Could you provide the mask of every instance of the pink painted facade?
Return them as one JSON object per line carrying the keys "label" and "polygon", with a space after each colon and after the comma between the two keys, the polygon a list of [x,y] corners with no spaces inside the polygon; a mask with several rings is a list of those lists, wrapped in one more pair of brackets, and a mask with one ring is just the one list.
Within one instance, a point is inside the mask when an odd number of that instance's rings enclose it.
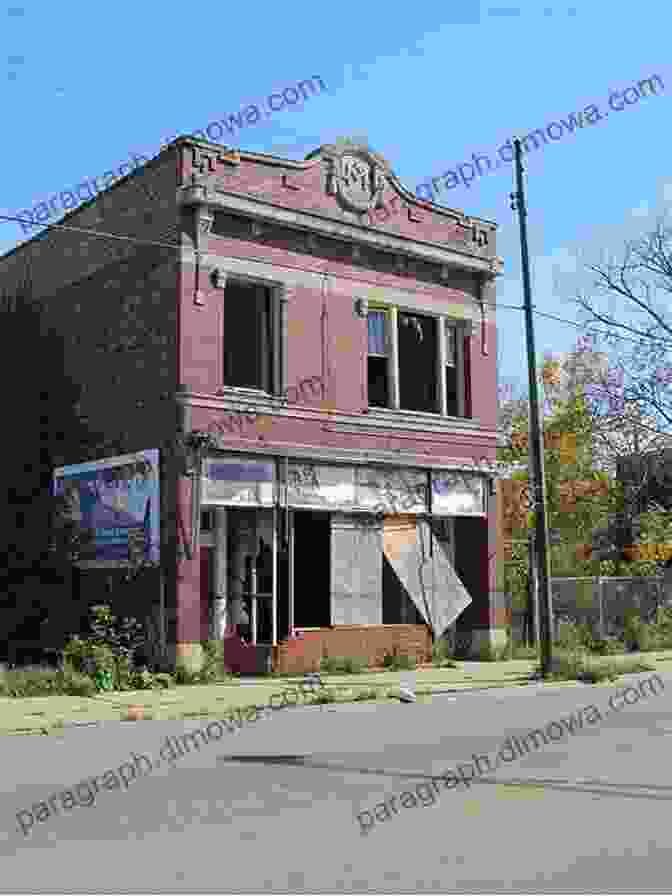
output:
{"label": "pink painted facade", "polygon": [[[179,377],[189,429],[209,433],[216,439],[216,457],[264,458],[277,464],[277,517],[293,505],[283,496],[282,459],[314,465],[425,471],[457,470],[496,459],[496,325],[494,311],[494,278],[502,266],[495,252],[495,225],[418,200],[397,181],[386,162],[363,147],[340,148],[323,146],[302,163],[258,155],[226,152],[219,148],[183,144],[179,176],[183,221],[183,246],[179,288]],[[403,339],[398,317],[417,313],[423,321],[436,314],[455,324],[457,362],[464,376],[458,417],[441,411],[442,391],[436,386],[436,409],[429,412],[404,408],[402,386],[392,384],[386,408],[369,403],[370,308],[396,308],[398,339]],[[456,624],[475,649],[500,640],[506,620],[501,596],[495,590],[495,504],[485,483],[485,514],[454,517],[452,566],[473,600]],[[227,311],[243,299],[230,287],[240,283],[266,288],[281,310],[273,350],[277,353],[275,382],[252,393],[226,383]],[[296,619],[269,644],[270,665],[284,669],[282,657],[291,654],[294,669],[301,654],[301,631],[313,643],[316,631],[343,633],[352,621],[361,622],[380,651],[380,629],[394,630],[403,620],[385,623],[380,612],[339,614],[333,575],[330,617],[317,626],[303,626]],[[205,635],[202,603],[216,598],[203,583],[203,561],[198,554],[180,562],[176,593],[176,640],[184,656]],[[219,631],[225,636],[225,657],[232,667],[249,673],[259,668],[256,653],[238,634],[227,609],[223,608]],[[182,478],[178,494],[184,521],[190,519],[191,483]],[[374,207],[392,205],[399,212],[382,222]],[[384,554],[388,514],[379,530],[381,558]],[[312,378],[317,388],[292,393],[292,388]],[[337,550],[332,516],[331,563],[335,566]],[[201,535],[201,551],[216,552],[212,541]],[[358,650],[371,657],[376,650],[360,639]],[[347,587],[348,599],[357,601],[356,589]],[[398,366],[397,381],[411,375]],[[361,299],[369,301],[369,314],[362,313]],[[295,555],[294,564],[312,561]]]}

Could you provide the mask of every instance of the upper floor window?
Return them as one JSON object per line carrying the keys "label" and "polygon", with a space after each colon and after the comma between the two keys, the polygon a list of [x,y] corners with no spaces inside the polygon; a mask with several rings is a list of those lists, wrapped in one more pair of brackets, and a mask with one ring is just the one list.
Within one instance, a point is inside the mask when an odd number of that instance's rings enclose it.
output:
{"label": "upper floor window", "polygon": [[438,351],[436,318],[399,311],[397,317],[399,406],[403,410],[438,412],[437,393],[437,367]]}
{"label": "upper floor window", "polygon": [[262,285],[244,283],[228,280],[224,292],[224,385],[259,389],[268,392],[272,392],[278,387],[274,380],[274,357],[277,303],[273,299],[270,289]]}
{"label": "upper floor window", "polygon": [[445,320],[445,380],[446,402],[446,415],[451,416],[463,416],[460,403],[460,386],[458,372],[461,366],[461,352],[458,352],[458,328],[451,322]]}
{"label": "upper floor window", "polygon": [[442,414],[446,416],[463,417],[465,413],[464,327],[459,322],[445,317],[421,314],[391,306],[370,306],[368,316],[368,400],[370,406]]}
{"label": "upper floor window", "polygon": [[369,404],[373,406],[388,407],[390,398],[388,386],[389,382],[389,351],[386,324],[386,312],[381,310],[371,310],[368,314],[368,386]]}

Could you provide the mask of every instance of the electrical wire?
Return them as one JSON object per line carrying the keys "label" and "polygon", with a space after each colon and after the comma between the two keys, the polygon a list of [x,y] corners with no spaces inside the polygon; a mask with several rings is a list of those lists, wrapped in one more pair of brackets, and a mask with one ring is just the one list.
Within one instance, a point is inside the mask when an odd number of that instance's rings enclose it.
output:
{"label": "electrical wire", "polygon": [[[533,306],[533,313],[538,316],[548,318],[557,322],[568,324],[582,330],[589,325],[583,325],[577,322],[568,320],[548,313],[539,311]],[[584,331],[590,333],[592,332],[604,335],[609,335],[618,340],[622,340],[640,344],[642,340],[630,337],[620,336],[622,335],[615,336],[608,331],[593,329],[587,329]],[[643,333],[641,338],[648,339],[652,341],[661,343],[672,348],[672,340],[668,340],[661,337],[649,336]],[[501,307],[508,307],[506,306],[498,306]]]}
{"label": "electrical wire", "polygon": [[[351,276],[342,273],[331,272],[327,269],[321,270],[307,268],[287,262],[279,264],[275,261],[250,255],[244,256],[233,255],[227,252],[225,257],[239,261],[260,263],[323,276],[332,276],[359,283],[368,283],[381,289],[380,283],[362,276]],[[61,224],[44,224],[45,228],[63,230],[104,238],[115,239],[129,242],[139,245],[145,245],[179,250],[185,248],[183,245],[139,238]],[[572,326],[588,334],[608,337],[610,332],[541,311],[532,306],[533,314]],[[616,339],[639,344],[643,338],[672,348],[672,340],[642,334],[640,339],[618,335]],[[497,309],[524,311],[524,307],[483,300],[481,304]],[[0,215],[0,221],[27,223],[33,223],[15,216]],[[415,289],[415,293],[433,298],[432,294]]]}

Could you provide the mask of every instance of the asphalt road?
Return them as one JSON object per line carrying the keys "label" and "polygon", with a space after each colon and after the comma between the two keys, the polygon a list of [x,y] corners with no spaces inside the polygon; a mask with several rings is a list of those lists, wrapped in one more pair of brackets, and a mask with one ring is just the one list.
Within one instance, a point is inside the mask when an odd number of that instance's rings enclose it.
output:
{"label": "asphalt road", "polygon": [[[430,705],[366,705],[288,710],[196,749],[172,764],[165,756],[151,774],[130,781],[127,789],[101,789],[92,805],[66,809],[56,800],[43,822],[31,805],[128,761],[131,750],[158,760],[166,737],[195,729],[200,722],[103,723],[99,728],[68,730],[63,737],[3,737],[1,741],[0,892],[308,892],[312,893],[383,892],[654,893],[671,891],[672,729],[672,676],[662,675],[665,691],[639,690],[646,695],[628,707],[621,696],[626,685],[647,680],[648,674],[627,677],[615,685],[543,688],[535,686],[435,697]],[[484,768],[469,786],[427,781],[461,764],[466,780],[473,754],[496,756],[508,736],[526,737],[530,752],[506,762],[492,775]],[[545,745],[527,732],[540,726],[556,738],[564,717],[591,704],[597,708],[583,711],[583,728]],[[608,706],[614,694],[619,711]]]}

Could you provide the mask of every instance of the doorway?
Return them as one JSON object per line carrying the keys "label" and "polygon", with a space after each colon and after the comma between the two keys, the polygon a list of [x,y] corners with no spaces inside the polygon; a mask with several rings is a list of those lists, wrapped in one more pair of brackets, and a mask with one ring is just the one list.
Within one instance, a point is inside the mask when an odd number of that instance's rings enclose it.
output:
{"label": "doorway", "polygon": [[[202,551],[201,581],[202,585],[204,623],[208,605],[214,601],[215,577],[226,600],[227,628],[251,644],[272,645],[274,633],[277,643],[288,639],[293,628],[318,628],[331,626],[331,514],[323,511],[291,510],[287,512],[255,508],[227,508],[212,537],[213,549]],[[276,608],[275,633],[273,622],[274,603]],[[274,546],[277,551],[274,576]]]}
{"label": "doorway", "polygon": [[331,625],[331,526],[329,513],[303,510],[293,511],[294,566],[294,627],[311,628],[327,627]]}
{"label": "doorway", "polygon": [[226,591],[230,608],[230,620],[237,633],[247,641],[254,644],[273,644],[273,561],[274,527],[273,510],[237,509],[227,510],[226,576],[227,582]]}

